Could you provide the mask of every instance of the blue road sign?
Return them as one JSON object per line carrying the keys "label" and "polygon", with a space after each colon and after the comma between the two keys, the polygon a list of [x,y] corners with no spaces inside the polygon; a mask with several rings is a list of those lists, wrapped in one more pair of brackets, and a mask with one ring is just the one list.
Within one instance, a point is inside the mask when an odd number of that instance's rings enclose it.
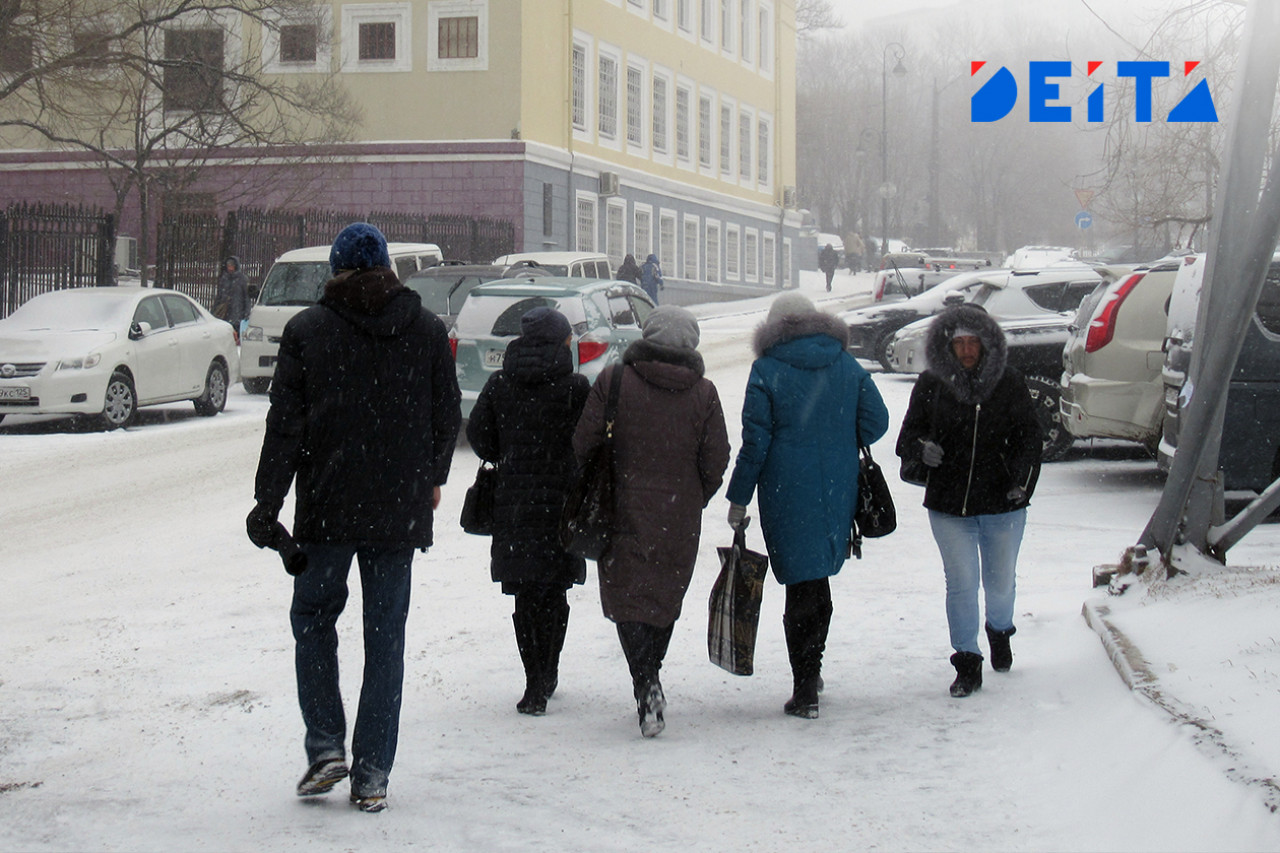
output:
{"label": "blue road sign", "polygon": [[1076,227],[1082,230],[1087,229],[1092,226],[1092,215],[1087,211],[1081,211],[1076,214],[1074,219]]}

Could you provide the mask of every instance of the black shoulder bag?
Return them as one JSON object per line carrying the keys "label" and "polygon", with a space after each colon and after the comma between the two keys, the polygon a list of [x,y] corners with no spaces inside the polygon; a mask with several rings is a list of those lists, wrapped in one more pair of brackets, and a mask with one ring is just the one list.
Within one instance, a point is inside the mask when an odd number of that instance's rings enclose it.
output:
{"label": "black shoulder bag", "polygon": [[859,437],[859,467],[851,543],[851,553],[860,559],[862,539],[887,536],[896,529],[896,509],[883,471],[872,457],[869,447],[861,443]]}
{"label": "black shoulder bag", "polygon": [[599,560],[608,548],[613,529],[615,480],[613,432],[616,419],[624,366],[619,363],[612,374],[604,416],[604,440],[595,452],[579,470],[575,481],[568,492],[560,523],[560,539],[562,547],[571,554],[593,560]]}

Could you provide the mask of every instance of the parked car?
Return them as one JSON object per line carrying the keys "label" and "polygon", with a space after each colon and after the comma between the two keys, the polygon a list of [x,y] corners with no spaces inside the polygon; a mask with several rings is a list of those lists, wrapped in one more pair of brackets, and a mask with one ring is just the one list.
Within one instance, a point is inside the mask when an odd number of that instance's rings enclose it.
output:
{"label": "parked car", "polygon": [[656,306],[639,286],[624,282],[566,277],[548,277],[534,280],[491,282],[472,289],[450,334],[462,396],[462,415],[467,418],[490,375],[501,369],[507,345],[520,334],[520,318],[531,309],[543,306],[552,307],[563,313],[571,323],[574,340],[571,347],[575,370],[593,381],[605,366],[619,361],[627,346],[641,337],[641,325]]}
{"label": "parked car", "polygon": [[[1230,380],[1219,457],[1226,492],[1259,492],[1280,475],[1280,252],[1273,257],[1252,321],[1245,334],[1240,354]],[[1192,389],[1185,384],[1197,331],[1196,321],[1206,256],[1199,254],[1189,257],[1178,270],[1171,295],[1162,380],[1164,388],[1164,408],[1161,437],[1157,453],[1158,467],[1167,472],[1178,445],[1180,411]]]}
{"label": "parked car", "polygon": [[403,280],[404,285],[418,293],[424,306],[442,319],[448,328],[452,326],[469,293],[478,285],[495,280],[537,278],[551,275],[546,269],[534,263],[523,261],[508,265],[502,264],[477,265],[447,261],[415,272]]}
{"label": "parked car", "polygon": [[[492,261],[496,265],[508,265],[520,262],[531,262],[543,268],[551,275],[565,277],[578,277],[611,280],[613,276],[608,258],[604,254],[561,251],[514,253],[501,256]],[[643,263],[644,258],[637,258],[637,263]]]}
{"label": "parked car", "polygon": [[[245,390],[251,393],[265,393],[268,389],[278,356],[280,337],[289,319],[320,300],[325,283],[333,276],[329,264],[330,245],[288,250],[276,260],[264,279],[256,301],[250,312],[246,329],[241,341],[242,373]],[[388,251],[394,271],[402,281],[416,271],[435,265],[443,259],[440,250],[434,243],[388,243]]]}
{"label": "parked car", "polygon": [[910,298],[959,273],[967,271],[992,269],[989,257],[974,252],[974,258],[956,254],[931,254],[924,249],[911,252],[885,256],[881,270],[877,272],[873,288],[873,300],[879,302]]}
{"label": "parked car", "polygon": [[1039,269],[1054,264],[1066,262],[1073,263],[1078,262],[1077,250],[1067,247],[1045,246],[1033,245],[1019,248],[1009,255],[1001,265],[1011,269],[1020,270]]}
{"label": "parked car", "polygon": [[1149,265],[1100,269],[1108,282],[1083,301],[1069,328],[1070,336],[1062,355],[1063,363],[1061,409],[1067,427],[1075,437],[1104,437],[1142,442],[1154,450],[1161,433],[1164,399],[1161,372],[1164,361],[1163,343],[1167,334],[1168,312],[1175,277],[1183,263],[1178,258]]}
{"label": "parked car", "polygon": [[7,414],[74,414],[92,416],[102,428],[113,429],[130,425],[140,406],[192,399],[198,414],[211,417],[224,409],[229,385],[238,376],[238,356],[232,327],[180,292],[155,288],[116,286],[66,289],[35,296],[0,322],[0,421]]}

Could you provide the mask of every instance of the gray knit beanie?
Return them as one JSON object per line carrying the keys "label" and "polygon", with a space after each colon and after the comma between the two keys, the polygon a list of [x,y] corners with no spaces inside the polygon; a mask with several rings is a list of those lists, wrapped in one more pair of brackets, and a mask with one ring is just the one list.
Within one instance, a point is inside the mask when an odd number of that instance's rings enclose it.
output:
{"label": "gray knit beanie", "polygon": [[781,294],[774,299],[767,315],[766,322],[772,323],[786,317],[800,316],[806,314],[817,313],[817,309],[813,302],[803,294],[797,291],[790,291]]}
{"label": "gray knit beanie", "polygon": [[674,348],[696,349],[700,340],[700,331],[697,319],[691,312],[682,307],[665,305],[656,308],[643,323],[643,338],[653,343]]}

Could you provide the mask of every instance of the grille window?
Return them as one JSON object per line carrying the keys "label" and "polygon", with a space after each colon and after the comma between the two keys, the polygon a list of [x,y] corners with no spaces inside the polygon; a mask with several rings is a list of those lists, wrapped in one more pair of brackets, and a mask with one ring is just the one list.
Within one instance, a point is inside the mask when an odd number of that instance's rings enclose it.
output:
{"label": "grille window", "polygon": [[586,129],[586,48],[579,44],[574,44],[572,54],[572,119],[574,127],[582,130]]}
{"label": "grille window", "polygon": [[358,29],[358,56],[361,61],[392,60],[396,59],[396,24],[392,22],[376,22],[374,23],[360,23]]}
{"label": "grille window", "polygon": [[279,45],[280,61],[284,63],[315,63],[317,59],[318,30],[314,24],[292,24],[281,26],[279,33]]}
{"label": "grille window", "polygon": [[438,56],[442,59],[456,59],[477,58],[479,54],[479,17],[440,17],[438,24]]}

